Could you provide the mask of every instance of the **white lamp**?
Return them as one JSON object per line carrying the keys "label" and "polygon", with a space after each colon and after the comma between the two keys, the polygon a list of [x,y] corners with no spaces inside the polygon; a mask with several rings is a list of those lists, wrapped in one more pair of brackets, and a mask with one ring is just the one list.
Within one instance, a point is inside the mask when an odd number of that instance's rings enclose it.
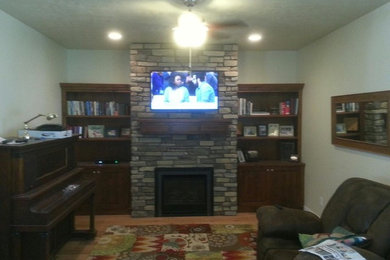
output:
{"label": "white lamp", "polygon": [[46,115],[42,114],[39,114],[28,120],[24,122],[24,134],[23,138],[27,140],[31,138],[30,137],[28,130],[29,130],[28,123],[39,117],[43,116],[46,117],[47,120],[51,120],[58,117],[58,115],[53,113],[50,113]]}
{"label": "white lamp", "polygon": [[206,41],[207,36],[208,28],[205,23],[202,22],[200,18],[189,10],[179,16],[178,21],[178,27],[173,28],[174,34],[174,39],[177,44],[182,47],[199,47],[203,45]]}

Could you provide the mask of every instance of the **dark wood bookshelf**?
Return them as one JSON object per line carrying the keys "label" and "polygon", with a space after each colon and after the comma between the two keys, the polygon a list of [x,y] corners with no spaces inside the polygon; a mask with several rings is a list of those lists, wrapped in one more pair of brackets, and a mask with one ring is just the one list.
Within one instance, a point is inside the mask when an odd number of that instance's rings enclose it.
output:
{"label": "dark wood bookshelf", "polygon": [[[296,208],[303,208],[304,188],[304,170],[305,164],[301,162],[301,138],[302,98],[303,84],[238,84],[238,98],[252,103],[253,111],[260,111],[271,114],[251,114],[250,109],[242,110],[242,101],[239,100],[238,132],[237,141],[237,148],[247,155],[247,151],[257,151],[258,158],[245,157],[246,161],[238,163],[238,212],[255,211],[259,206],[276,204]],[[275,124],[293,127],[293,134],[288,136],[281,135],[269,136],[268,129],[268,124]],[[255,136],[245,136],[244,130],[245,126],[256,126],[257,132]],[[259,125],[266,125],[266,135],[259,136]],[[296,155],[297,161],[290,161],[290,155]]]}
{"label": "dark wood bookshelf", "polygon": [[[105,129],[116,129],[118,136],[108,136],[104,132],[104,137],[92,138],[88,138],[87,133],[82,132],[75,146],[75,155],[78,166],[82,167],[85,176],[95,179],[97,183],[95,198],[96,200],[96,214],[130,214],[130,169],[131,147],[131,139],[129,135],[121,136],[121,129],[126,128],[130,129],[131,118],[130,111],[130,85],[126,84],[105,84],[83,83],[61,83],[62,95],[62,113],[63,125],[68,128],[77,127],[85,132],[87,125],[103,125]],[[107,110],[106,107],[100,107],[99,111],[86,111],[87,101],[92,102],[96,102],[98,108],[104,104],[107,106],[110,102],[117,104],[115,108],[121,106],[121,110]],[[73,110],[68,108],[69,103],[72,105],[73,100],[78,104],[86,105],[76,113],[78,114],[73,114]],[[98,160],[118,160],[120,164],[94,164]],[[85,209],[81,208],[79,214],[85,214]],[[72,114],[68,114],[70,110]]]}

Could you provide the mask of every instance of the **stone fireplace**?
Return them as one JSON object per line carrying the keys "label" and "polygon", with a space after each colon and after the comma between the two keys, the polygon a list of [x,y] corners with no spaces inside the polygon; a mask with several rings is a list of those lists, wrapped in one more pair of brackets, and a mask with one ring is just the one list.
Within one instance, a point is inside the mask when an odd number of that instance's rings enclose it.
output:
{"label": "stone fireplace", "polygon": [[[235,215],[237,211],[237,171],[236,146],[237,108],[238,48],[236,44],[210,45],[202,49],[192,51],[192,70],[214,70],[219,72],[219,111],[173,113],[169,112],[151,112],[150,107],[150,72],[158,70],[188,70],[189,49],[179,49],[170,44],[152,44],[140,43],[131,45],[130,55],[131,79],[131,112],[132,118],[131,129],[132,147],[131,170],[131,205],[133,217],[152,217],[156,215],[156,181],[155,170],[159,168],[213,168],[212,209],[212,215]],[[215,125],[202,128],[207,129],[200,132],[159,132],[158,129],[146,132],[141,130],[146,122],[158,121],[159,124],[169,124],[176,121],[183,121],[187,124],[198,124],[198,122],[219,122],[224,120],[226,129],[222,132],[217,132],[212,130]]]}

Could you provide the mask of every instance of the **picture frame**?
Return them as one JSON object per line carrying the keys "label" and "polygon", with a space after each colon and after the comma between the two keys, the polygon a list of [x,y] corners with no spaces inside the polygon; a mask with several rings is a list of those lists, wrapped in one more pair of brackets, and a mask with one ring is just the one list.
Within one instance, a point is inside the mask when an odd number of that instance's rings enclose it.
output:
{"label": "picture frame", "polygon": [[347,133],[346,128],[346,124],[344,123],[337,123],[336,126],[336,134],[343,134]]}
{"label": "picture frame", "polygon": [[115,128],[106,128],[105,131],[105,137],[111,138],[116,137],[120,136],[119,135],[119,129]]}
{"label": "picture frame", "polygon": [[130,137],[130,128],[124,127],[122,127],[120,132],[120,136],[123,137]]}
{"label": "picture frame", "polygon": [[346,131],[349,132],[349,131],[354,132],[358,131],[359,129],[359,119],[356,117],[346,117],[348,118],[344,118],[344,123],[346,127]]}
{"label": "picture frame", "polygon": [[268,125],[268,136],[272,136],[270,137],[275,136],[273,137],[279,136],[279,124],[271,123],[269,124]]}
{"label": "picture frame", "polygon": [[292,125],[280,125],[279,128],[279,136],[294,136],[294,126]]}
{"label": "picture frame", "polygon": [[88,125],[88,138],[103,138],[105,131],[104,133],[105,126],[103,125]]}
{"label": "picture frame", "polygon": [[253,136],[257,136],[257,127],[255,126],[244,126],[243,131],[244,136],[249,136],[247,137]]}
{"label": "picture frame", "polygon": [[258,128],[258,135],[261,136],[266,136],[268,135],[267,130],[267,125],[259,125]]}
{"label": "picture frame", "polygon": [[243,154],[242,150],[238,150],[237,152],[237,156],[238,162],[243,163],[241,162],[245,162],[244,152]]}

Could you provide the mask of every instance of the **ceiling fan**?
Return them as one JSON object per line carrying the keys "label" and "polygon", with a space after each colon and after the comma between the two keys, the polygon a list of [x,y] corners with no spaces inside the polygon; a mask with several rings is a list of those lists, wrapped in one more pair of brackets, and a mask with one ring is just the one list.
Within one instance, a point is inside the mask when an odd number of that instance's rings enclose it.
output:
{"label": "ceiling fan", "polygon": [[[207,25],[209,31],[209,35],[212,39],[219,40],[225,40],[230,38],[231,31],[233,30],[237,30],[244,29],[250,26],[242,20],[235,19],[233,20],[228,20],[218,21],[211,23],[209,22],[211,21],[206,21],[206,25]],[[187,7],[190,12],[198,3],[202,3],[206,0],[181,0],[186,7]]]}

